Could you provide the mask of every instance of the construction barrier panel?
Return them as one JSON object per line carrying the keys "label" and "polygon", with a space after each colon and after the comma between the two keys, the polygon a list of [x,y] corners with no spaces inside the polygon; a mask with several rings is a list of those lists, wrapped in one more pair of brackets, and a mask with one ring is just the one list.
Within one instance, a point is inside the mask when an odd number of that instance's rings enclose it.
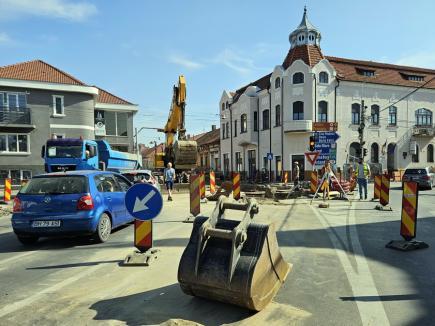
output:
{"label": "construction barrier panel", "polygon": [[141,252],[145,252],[149,249],[152,248],[153,243],[152,232],[152,220],[143,221],[139,220],[135,220],[134,223],[134,244],[137,249]]}
{"label": "construction barrier panel", "polygon": [[215,174],[213,171],[210,171],[210,193],[213,194],[216,192]]}
{"label": "construction barrier panel", "polygon": [[418,204],[418,182],[408,181],[410,182],[404,182],[403,191],[402,201],[401,224],[400,234],[406,241],[410,241],[412,239],[416,237],[417,216]]}
{"label": "construction barrier panel", "polygon": [[383,206],[387,206],[389,203],[389,199],[390,181],[389,177],[387,174],[383,174],[381,180],[380,202],[380,204]]}
{"label": "construction barrier panel", "polygon": [[200,176],[198,175],[191,175],[190,178],[190,212],[193,216],[197,216],[200,212]]}
{"label": "construction barrier panel", "polygon": [[205,176],[203,172],[200,175],[200,199],[204,199],[205,197],[206,188],[205,187]]}
{"label": "construction barrier panel", "polygon": [[10,177],[5,179],[4,188],[4,200],[5,202],[9,202],[11,199],[11,195],[12,191],[11,186],[12,185]]}
{"label": "construction barrier panel", "polygon": [[283,174],[283,181],[286,186],[288,182],[288,173],[289,173],[288,171],[284,171]]}
{"label": "construction barrier panel", "polygon": [[233,172],[232,178],[233,180],[233,197],[235,200],[239,200],[240,198],[240,173]]}
{"label": "construction barrier panel", "polygon": [[318,183],[318,178],[317,171],[312,171],[310,177],[310,189],[311,193],[315,194],[317,189]]}
{"label": "construction barrier panel", "polygon": [[381,187],[382,181],[382,176],[380,175],[375,175],[374,178],[374,195],[373,200],[379,200],[380,198]]}

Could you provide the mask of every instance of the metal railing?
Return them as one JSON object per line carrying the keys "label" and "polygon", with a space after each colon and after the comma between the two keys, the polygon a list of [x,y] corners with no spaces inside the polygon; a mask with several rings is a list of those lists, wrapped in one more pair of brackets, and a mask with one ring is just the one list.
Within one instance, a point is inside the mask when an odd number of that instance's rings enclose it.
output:
{"label": "metal railing", "polygon": [[0,124],[2,125],[15,124],[31,124],[31,112],[30,108],[16,108],[12,109],[5,107],[0,107]]}

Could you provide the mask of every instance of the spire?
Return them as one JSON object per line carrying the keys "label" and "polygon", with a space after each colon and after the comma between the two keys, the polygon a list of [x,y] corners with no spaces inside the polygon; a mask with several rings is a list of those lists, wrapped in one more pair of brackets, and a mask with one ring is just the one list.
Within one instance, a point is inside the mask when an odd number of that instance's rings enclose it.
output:
{"label": "spire", "polygon": [[301,22],[297,28],[290,34],[289,39],[292,48],[298,45],[315,45],[320,46],[320,42],[321,36],[320,32],[308,19],[306,6],[304,6],[304,11],[303,16]]}

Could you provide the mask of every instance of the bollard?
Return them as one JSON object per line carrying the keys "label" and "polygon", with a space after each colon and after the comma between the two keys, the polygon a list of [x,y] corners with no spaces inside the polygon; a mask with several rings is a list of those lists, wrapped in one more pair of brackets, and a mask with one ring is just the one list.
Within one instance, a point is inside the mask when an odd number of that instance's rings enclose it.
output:
{"label": "bollard", "polygon": [[387,174],[383,174],[381,178],[381,179],[380,200],[379,198],[380,205],[376,205],[375,209],[382,210],[390,210],[391,212],[392,208],[388,206],[389,202],[389,198],[390,182],[389,177]]}
{"label": "bollard", "polygon": [[216,190],[215,178],[215,174],[214,171],[210,171],[210,192],[212,195],[215,194]]}
{"label": "bollard", "polygon": [[232,176],[233,182],[233,197],[235,200],[239,200],[240,198],[240,173],[233,172]]}
{"label": "bollard", "polygon": [[388,248],[395,249],[403,251],[407,251],[411,250],[429,248],[428,244],[421,241],[412,240],[416,237],[417,225],[418,199],[418,182],[409,181],[408,182],[404,182],[402,200],[401,225],[400,230],[400,234],[405,240],[396,241],[392,240],[385,246]]}
{"label": "bollard", "polygon": [[379,200],[380,199],[380,195],[382,179],[381,175],[375,175],[374,180],[374,196],[372,200],[373,201]]}
{"label": "bollard", "polygon": [[11,180],[10,178],[6,178],[5,180],[4,187],[4,200],[5,202],[9,202],[11,199]]}
{"label": "bollard", "polygon": [[318,183],[318,178],[317,173],[316,171],[312,171],[310,177],[310,189],[311,193],[315,194],[317,189]]}
{"label": "bollard", "polygon": [[135,219],[134,224],[134,245],[142,254],[151,248],[152,248],[153,243],[152,232],[152,220],[143,221]]}
{"label": "bollard", "polygon": [[190,178],[190,212],[195,218],[200,212],[200,176],[198,175],[192,175]]}
{"label": "bollard", "polygon": [[201,172],[200,177],[200,198],[201,200],[205,199],[205,177],[204,172]]}
{"label": "bollard", "polygon": [[288,171],[284,171],[283,175],[283,179],[285,186],[287,186],[288,180]]}

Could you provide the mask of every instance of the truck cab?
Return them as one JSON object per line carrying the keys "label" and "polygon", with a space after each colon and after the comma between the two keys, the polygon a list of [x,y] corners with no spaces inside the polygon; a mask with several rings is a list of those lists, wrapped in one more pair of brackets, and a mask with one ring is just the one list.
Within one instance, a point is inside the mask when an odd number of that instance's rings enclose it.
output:
{"label": "truck cab", "polygon": [[97,142],[92,140],[74,139],[50,139],[42,149],[41,155],[45,162],[45,172],[52,172],[67,171],[78,170],[95,170],[99,169],[99,159]]}

